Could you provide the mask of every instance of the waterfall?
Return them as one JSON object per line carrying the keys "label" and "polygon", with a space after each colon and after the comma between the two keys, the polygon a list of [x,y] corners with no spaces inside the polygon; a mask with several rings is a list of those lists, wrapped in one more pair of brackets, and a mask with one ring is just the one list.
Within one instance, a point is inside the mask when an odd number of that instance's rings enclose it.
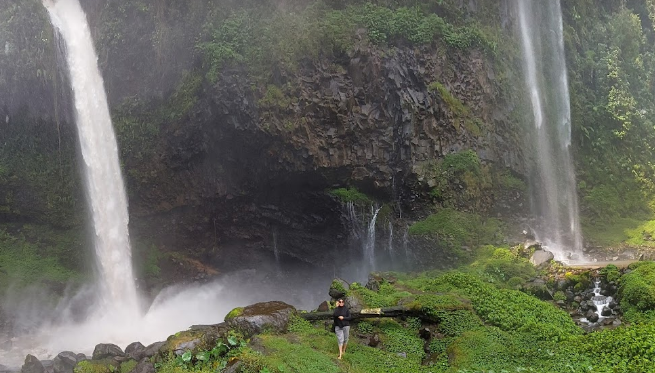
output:
{"label": "waterfall", "polygon": [[388,247],[389,257],[391,261],[391,269],[395,263],[395,253],[393,245],[393,238],[394,240],[393,231],[393,225],[391,221],[389,221],[388,224],[389,235],[388,240]]}
{"label": "waterfall", "polygon": [[534,164],[529,165],[533,212],[539,221],[535,228],[536,236],[555,256],[556,260],[568,262],[583,259],[581,230],[578,215],[578,206],[575,176],[570,148],[571,142],[571,119],[567,73],[564,49],[562,15],[559,1],[516,0],[523,57],[523,69],[533,115],[533,125],[528,126],[527,148],[533,151]]}
{"label": "waterfall", "polygon": [[103,81],[97,63],[97,58],[86,17],[78,0],[42,0],[47,9],[52,23],[64,40],[66,47],[66,56],[74,97],[79,140],[83,159],[86,188],[92,214],[95,237],[95,249],[100,278],[100,290],[101,310],[119,312],[123,315],[138,315],[138,304],[132,265],[128,229],[128,219],[127,199],[123,184],[116,141],[109,112]]}
{"label": "waterfall", "polygon": [[376,267],[375,249],[376,223],[377,217],[379,212],[381,208],[377,208],[371,207],[371,219],[368,224],[367,233],[366,239],[364,243],[364,259],[369,267],[369,271],[374,271]]}

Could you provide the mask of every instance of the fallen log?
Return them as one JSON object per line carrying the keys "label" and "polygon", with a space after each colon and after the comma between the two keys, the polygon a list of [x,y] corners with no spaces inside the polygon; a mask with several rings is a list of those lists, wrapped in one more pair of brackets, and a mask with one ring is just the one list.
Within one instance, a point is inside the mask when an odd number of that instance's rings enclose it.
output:
{"label": "fallen log", "polygon": [[[421,316],[421,311],[402,306],[395,306],[393,307],[367,309],[363,309],[358,312],[351,312],[352,319],[374,318],[389,317],[412,316]],[[333,318],[333,311],[329,311],[325,312],[317,312],[299,313],[299,316],[307,320],[313,321],[314,320],[329,320]]]}

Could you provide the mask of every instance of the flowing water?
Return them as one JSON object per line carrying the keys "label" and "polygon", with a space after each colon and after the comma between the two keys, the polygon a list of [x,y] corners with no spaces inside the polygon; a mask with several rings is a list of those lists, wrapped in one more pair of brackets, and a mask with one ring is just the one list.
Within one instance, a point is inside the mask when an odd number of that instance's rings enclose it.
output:
{"label": "flowing water", "polygon": [[575,174],[571,154],[571,118],[567,72],[563,40],[563,28],[560,1],[524,0],[516,0],[523,58],[523,69],[533,116],[532,125],[528,126],[527,148],[533,151],[530,167],[530,180],[532,195],[532,207],[538,221],[534,228],[538,240],[561,261],[572,262],[583,260],[582,247],[582,239],[578,214]]}
{"label": "flowing water", "polygon": [[79,140],[83,159],[87,195],[92,213],[93,225],[95,232],[95,248],[99,271],[100,293],[103,310],[110,312],[119,312],[128,318],[138,315],[138,304],[131,259],[131,252],[128,231],[128,215],[127,202],[119,162],[117,145],[110,116],[102,77],[97,64],[97,58],[86,16],[77,0],[43,0],[52,23],[65,42],[66,49],[65,53],[73,91]]}

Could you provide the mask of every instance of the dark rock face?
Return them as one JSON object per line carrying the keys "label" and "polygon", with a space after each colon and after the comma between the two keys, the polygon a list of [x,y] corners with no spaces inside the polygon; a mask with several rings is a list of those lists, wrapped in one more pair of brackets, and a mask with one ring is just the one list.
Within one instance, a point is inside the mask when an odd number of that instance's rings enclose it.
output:
{"label": "dark rock face", "polygon": [[98,344],[94,349],[92,357],[93,360],[101,360],[106,358],[125,357],[125,354],[121,348],[116,345],[112,344]]}
{"label": "dark rock face", "polygon": [[289,321],[289,317],[297,311],[294,307],[283,302],[274,301],[255,304],[245,307],[242,314],[229,320],[227,324],[232,327],[244,333],[244,335],[249,336],[259,333],[265,329],[269,329],[276,332],[286,332]]}
{"label": "dark rock face", "polygon": [[[246,71],[238,68],[222,71],[216,83],[202,81],[192,100],[195,104],[177,118],[157,123],[158,133],[146,145],[154,150],[144,156],[124,155],[134,236],[147,238],[160,247],[190,251],[205,264],[222,269],[234,269],[271,260],[274,230],[284,259],[316,266],[334,262],[347,239],[347,222],[342,219],[341,203],[325,193],[326,189],[352,185],[383,202],[396,201],[394,215],[410,219],[425,217],[433,200],[429,193],[439,178],[428,171],[445,156],[471,149],[488,168],[525,176],[523,156],[512,115],[516,108],[504,100],[493,62],[479,50],[441,52],[441,46],[417,48],[395,48],[392,52],[362,43],[337,60],[304,64],[297,72],[281,74],[270,84],[293,87],[285,94],[294,98],[293,103],[271,108],[260,102],[267,88],[253,85]],[[150,109],[166,106],[166,99],[179,84],[184,71],[198,73],[193,50],[204,17],[206,1],[191,0],[169,5],[175,11],[148,12],[125,0],[106,3],[90,0],[85,5],[97,43],[108,94],[114,109],[126,97],[136,97]],[[10,89],[0,89],[0,107],[12,119],[24,105],[35,127],[32,132],[48,129],[55,145],[61,123],[62,137],[68,148],[74,148],[74,128],[64,72],[61,79],[24,80],[34,71],[25,72],[24,77],[11,71]],[[523,197],[519,192],[502,189],[491,192],[457,193],[452,204],[457,208],[488,213],[513,214]],[[7,219],[37,220],[48,211],[36,192],[13,186],[11,190],[0,190],[0,196],[12,194],[19,203],[27,202],[30,207]],[[454,97],[466,105],[471,117],[467,125],[439,91],[429,87],[437,81]],[[50,31],[43,9],[38,8],[32,39]],[[14,97],[4,97],[17,85],[40,88],[38,94],[22,91]],[[54,40],[43,46],[24,45],[20,50],[45,49],[54,62]],[[166,38],[155,46],[147,36],[166,29]],[[120,42],[106,38],[110,27],[121,27]],[[47,103],[44,114],[31,101]],[[449,260],[436,251],[434,258]],[[141,112],[145,119],[153,116],[151,112]],[[457,190],[467,190],[462,183]],[[168,26],[159,28],[158,21]]]}

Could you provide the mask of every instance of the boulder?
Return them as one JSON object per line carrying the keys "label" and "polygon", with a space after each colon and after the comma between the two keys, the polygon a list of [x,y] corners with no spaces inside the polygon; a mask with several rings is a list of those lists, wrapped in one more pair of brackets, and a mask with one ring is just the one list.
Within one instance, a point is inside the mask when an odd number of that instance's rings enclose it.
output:
{"label": "boulder", "polygon": [[330,286],[329,292],[329,296],[333,299],[337,299],[340,298],[345,297],[346,293],[349,288],[349,284],[345,281],[339,278],[334,278]]}
{"label": "boulder", "polygon": [[251,305],[244,308],[242,314],[229,320],[226,324],[230,327],[239,330],[247,337],[257,334],[266,329],[276,332],[286,332],[288,325],[290,316],[296,313],[296,309],[292,306],[283,302],[276,301],[264,302]]}
{"label": "boulder", "polygon": [[162,342],[155,342],[147,346],[144,351],[144,357],[150,358],[156,355],[159,351],[166,343],[165,341],[160,341]]}
{"label": "boulder", "polygon": [[140,361],[145,357],[145,352],[146,348],[142,343],[138,342],[133,342],[125,348],[125,354],[132,359],[136,361]]}
{"label": "boulder", "polygon": [[530,261],[534,266],[538,267],[542,267],[548,265],[549,262],[554,259],[554,255],[550,252],[545,250],[536,250],[532,255],[530,259]]}
{"label": "boulder", "polygon": [[612,315],[612,311],[608,306],[604,306],[601,311],[601,316],[605,317],[610,316]]}
{"label": "boulder", "polygon": [[[215,346],[218,340],[223,338],[229,332],[229,326],[225,322],[220,324],[197,327],[170,336],[164,344],[161,344],[158,350],[159,355],[166,356],[170,353],[180,356],[187,351],[196,352],[202,350],[210,350]],[[146,356],[150,353],[150,349],[155,347],[151,345],[146,348]]]}
{"label": "boulder", "polygon": [[594,323],[598,321],[599,320],[599,316],[594,311],[590,310],[584,315],[589,322]]}
{"label": "boulder", "polygon": [[317,311],[320,312],[326,312],[330,310],[330,307],[328,302],[326,301],[324,301],[318,306]]}
{"label": "boulder", "polygon": [[21,369],[21,373],[44,373],[45,369],[43,364],[42,363],[39,359],[32,355],[28,354],[25,359],[24,365],[23,365]]}
{"label": "boulder", "polygon": [[92,355],[92,360],[101,360],[107,358],[125,357],[125,354],[121,348],[114,344],[98,344],[95,348]]}
{"label": "boulder", "polygon": [[523,287],[524,292],[531,294],[538,298],[542,300],[549,300],[553,298],[549,291],[546,285],[546,282],[542,279],[537,278],[532,281],[526,283]]}
{"label": "boulder", "polygon": [[380,338],[378,334],[376,333],[369,338],[368,345],[371,347],[377,347],[380,343]]}
{"label": "boulder", "polygon": [[54,373],[73,373],[76,365],[78,361],[77,354],[69,351],[65,351],[60,353],[54,358],[53,363],[53,369]]}
{"label": "boulder", "polygon": [[155,373],[155,368],[153,364],[147,359],[143,359],[138,363],[132,371],[127,373]]}

